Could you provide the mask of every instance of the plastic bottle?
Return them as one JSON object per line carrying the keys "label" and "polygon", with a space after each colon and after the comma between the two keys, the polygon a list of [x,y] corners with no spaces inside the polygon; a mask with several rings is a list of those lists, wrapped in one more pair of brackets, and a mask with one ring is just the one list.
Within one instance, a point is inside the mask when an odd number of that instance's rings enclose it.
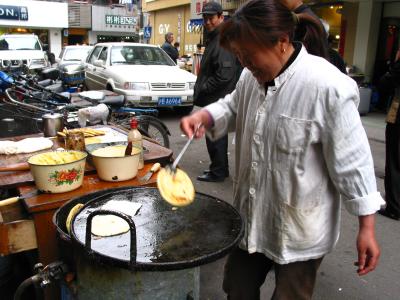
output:
{"label": "plastic bottle", "polygon": [[130,124],[130,130],[128,133],[128,142],[132,142],[132,146],[136,147],[140,149],[140,155],[138,169],[142,169],[144,167],[143,148],[142,136],[140,132],[139,132],[137,128],[138,126],[138,122],[136,118],[132,118]]}

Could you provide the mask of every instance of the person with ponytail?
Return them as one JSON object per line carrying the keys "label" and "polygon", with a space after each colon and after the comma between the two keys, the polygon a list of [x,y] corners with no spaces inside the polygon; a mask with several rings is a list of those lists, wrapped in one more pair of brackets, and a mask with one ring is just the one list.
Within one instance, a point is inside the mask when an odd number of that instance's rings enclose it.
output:
{"label": "person with ponytail", "polygon": [[[210,139],[217,139],[231,131],[235,131],[235,173],[233,179],[233,204],[244,219],[244,236],[239,245],[228,257],[225,267],[223,289],[231,300],[241,299],[250,300],[260,298],[260,288],[270,270],[274,269],[276,283],[272,299],[311,299],[315,284],[317,272],[324,256],[333,250],[339,238],[341,205],[343,204],[350,214],[358,217],[359,231],[356,240],[358,257],[356,261],[358,275],[365,275],[376,268],[381,253],[374,232],[375,214],[385,203],[377,189],[371,152],[357,109],[359,94],[356,82],[344,74],[322,57],[310,54],[308,49],[302,44],[293,40],[296,26],[301,25],[304,29],[304,40],[318,42],[319,24],[302,14],[294,14],[277,0],[250,0],[241,6],[232,17],[223,23],[220,33],[220,45],[238,57],[244,69],[234,91],[217,101],[181,119],[181,130],[191,137],[198,125],[203,124],[195,137],[200,138],[206,133]],[[321,50],[320,46],[310,42],[310,46],[317,52]]]}

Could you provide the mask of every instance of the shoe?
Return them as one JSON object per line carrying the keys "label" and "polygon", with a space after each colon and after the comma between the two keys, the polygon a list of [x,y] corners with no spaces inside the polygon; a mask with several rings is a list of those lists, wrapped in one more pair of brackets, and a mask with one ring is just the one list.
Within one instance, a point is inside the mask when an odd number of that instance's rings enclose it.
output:
{"label": "shoe", "polygon": [[400,216],[398,216],[395,214],[391,212],[386,209],[382,209],[378,211],[379,214],[383,216],[387,217],[391,219],[399,221],[400,220]]}
{"label": "shoe", "polygon": [[[208,170],[205,170],[204,169],[203,174],[207,174],[211,173],[211,170],[207,169]],[[229,177],[229,171],[226,171],[225,176],[225,177]]]}
{"label": "shoe", "polygon": [[201,181],[210,182],[220,182],[224,181],[225,177],[223,176],[217,176],[209,172],[210,173],[206,173],[197,177],[197,180]]}

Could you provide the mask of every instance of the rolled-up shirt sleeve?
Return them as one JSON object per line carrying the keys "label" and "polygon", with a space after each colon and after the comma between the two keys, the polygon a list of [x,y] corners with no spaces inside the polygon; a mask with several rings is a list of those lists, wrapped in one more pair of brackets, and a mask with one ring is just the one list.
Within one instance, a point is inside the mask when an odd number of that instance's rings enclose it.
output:
{"label": "rolled-up shirt sleeve", "polygon": [[377,189],[372,156],[367,136],[361,122],[357,107],[359,99],[358,89],[355,84],[348,84],[347,93],[338,93],[333,89],[329,91],[330,104],[325,112],[327,116],[324,132],[323,150],[329,173],[331,179],[340,193],[345,206],[349,213],[358,216],[368,215],[374,213],[382,207],[385,203]]}

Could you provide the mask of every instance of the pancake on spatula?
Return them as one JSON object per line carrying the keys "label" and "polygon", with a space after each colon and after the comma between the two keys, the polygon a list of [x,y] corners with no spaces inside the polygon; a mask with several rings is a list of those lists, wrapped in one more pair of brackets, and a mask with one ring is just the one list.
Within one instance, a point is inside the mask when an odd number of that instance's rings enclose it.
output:
{"label": "pancake on spatula", "polygon": [[157,176],[157,186],[160,193],[163,199],[172,205],[181,207],[188,205],[192,203],[195,197],[195,190],[191,180],[187,174],[182,170],[177,168],[175,173],[163,167],[159,172]]}

